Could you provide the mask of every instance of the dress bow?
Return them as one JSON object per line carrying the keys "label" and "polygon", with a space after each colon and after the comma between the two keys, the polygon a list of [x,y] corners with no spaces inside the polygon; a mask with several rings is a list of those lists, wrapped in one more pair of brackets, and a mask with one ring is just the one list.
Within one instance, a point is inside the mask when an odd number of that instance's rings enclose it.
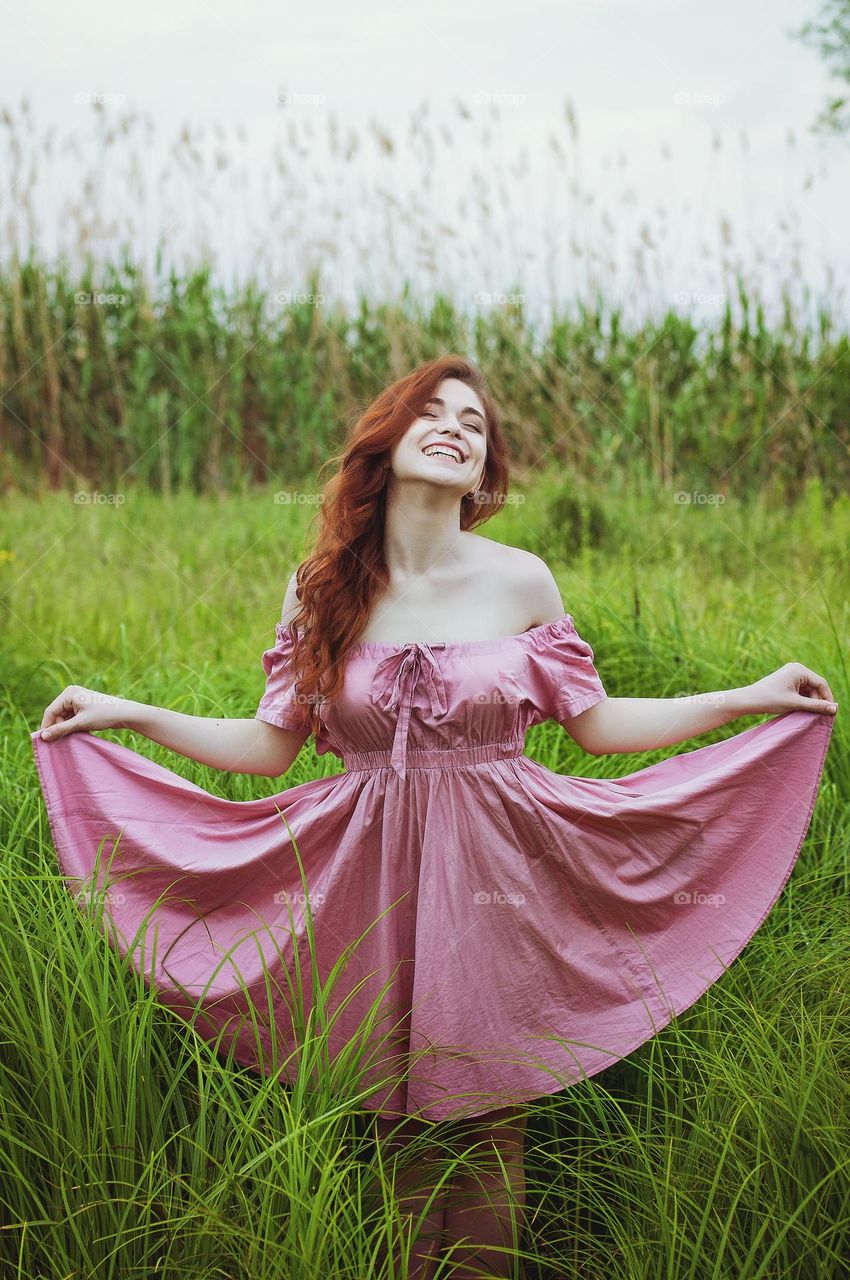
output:
{"label": "dress bow", "polygon": [[370,697],[373,703],[388,711],[399,708],[391,756],[392,766],[401,777],[405,779],[408,729],[416,688],[421,684],[427,690],[432,715],[445,715],[447,710],[445,686],[441,672],[429,645],[411,641],[403,645],[400,651],[381,660],[375,669]]}

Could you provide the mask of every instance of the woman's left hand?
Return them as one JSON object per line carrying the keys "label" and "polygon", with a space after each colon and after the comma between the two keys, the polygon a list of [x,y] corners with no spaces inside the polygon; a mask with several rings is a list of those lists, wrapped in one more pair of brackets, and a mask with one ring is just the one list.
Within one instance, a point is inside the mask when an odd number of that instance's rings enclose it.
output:
{"label": "woman's left hand", "polygon": [[782,713],[792,710],[805,710],[834,716],[838,708],[825,678],[802,664],[790,662],[746,688],[747,702],[750,713]]}

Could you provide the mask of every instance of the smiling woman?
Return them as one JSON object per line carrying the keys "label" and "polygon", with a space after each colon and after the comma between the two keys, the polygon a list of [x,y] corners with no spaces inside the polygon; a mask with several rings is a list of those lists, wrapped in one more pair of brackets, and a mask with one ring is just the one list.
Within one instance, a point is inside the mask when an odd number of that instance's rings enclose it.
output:
{"label": "smiling woman", "polygon": [[[385,390],[356,426],[320,511],[322,525],[315,549],[290,580],[272,644],[261,656],[265,683],[252,736],[247,722],[214,722],[240,749],[278,732],[283,749],[315,722],[316,750],[338,755],[346,769],[244,804],[225,801],[117,744],[72,729],[100,724],[84,718],[62,724],[58,742],[32,740],[59,861],[74,890],[109,889],[109,921],[162,1000],[186,1019],[200,1001],[196,1029],[244,1064],[291,1083],[298,1068],[299,1033],[319,1004],[315,982],[337,975],[324,1000],[328,1062],[347,1062],[354,1044],[363,1050],[357,1086],[362,1107],[391,1121],[472,1121],[502,1157],[508,1188],[451,1187],[435,1200],[426,1252],[475,1233],[476,1261],[508,1275],[504,1252],[523,1205],[522,1104],[569,1087],[609,1066],[655,1035],[721,977],[762,923],[791,873],[811,817],[833,724],[823,678],[793,663],[750,687],[692,699],[613,699],[543,560],[472,533],[508,492],[504,442],[482,377],[466,360],[448,357],[425,366]],[[551,719],[596,753],[675,743],[747,713],[781,714],[731,737],[616,778],[562,777],[524,755],[527,730]],[[141,729],[157,741],[157,708]],[[426,456],[444,443],[458,458]],[[99,863],[102,841],[120,837]]]}

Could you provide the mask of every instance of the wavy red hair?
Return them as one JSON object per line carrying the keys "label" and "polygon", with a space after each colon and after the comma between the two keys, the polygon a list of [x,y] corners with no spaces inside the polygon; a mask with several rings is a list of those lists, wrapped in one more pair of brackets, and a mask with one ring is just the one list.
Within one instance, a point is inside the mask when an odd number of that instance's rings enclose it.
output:
{"label": "wavy red hair", "polygon": [[446,355],[427,362],[385,388],[347,431],[342,451],[328,459],[320,470],[338,463],[336,472],[325,485],[316,515],[319,525],[312,551],[296,570],[299,606],[289,625],[293,640],[291,666],[296,682],[297,704],[309,709],[310,730],[318,735],[322,702],[333,699],[342,686],[345,655],[368,623],[374,603],[388,586],[389,573],[384,554],[384,532],[389,453],[423,410],[443,379],[453,377],[472,387],[481,400],[487,422],[485,466],[476,497],[465,496],[461,501],[460,528],[465,531],[483,523],[500,510],[509,490],[508,447],[500,425],[498,409],[479,367],[464,356]]}

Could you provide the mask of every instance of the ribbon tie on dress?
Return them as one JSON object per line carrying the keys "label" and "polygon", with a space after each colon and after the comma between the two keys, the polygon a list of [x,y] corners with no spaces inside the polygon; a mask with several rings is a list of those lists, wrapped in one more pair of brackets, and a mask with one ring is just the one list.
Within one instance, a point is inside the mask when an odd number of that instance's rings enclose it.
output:
{"label": "ribbon tie on dress", "polygon": [[420,680],[428,693],[432,715],[445,715],[448,708],[443,678],[430,646],[416,642],[410,642],[403,645],[400,651],[381,660],[375,669],[371,693],[372,702],[389,711],[399,708],[391,756],[392,766],[403,780],[406,775],[407,737],[414,695]]}

